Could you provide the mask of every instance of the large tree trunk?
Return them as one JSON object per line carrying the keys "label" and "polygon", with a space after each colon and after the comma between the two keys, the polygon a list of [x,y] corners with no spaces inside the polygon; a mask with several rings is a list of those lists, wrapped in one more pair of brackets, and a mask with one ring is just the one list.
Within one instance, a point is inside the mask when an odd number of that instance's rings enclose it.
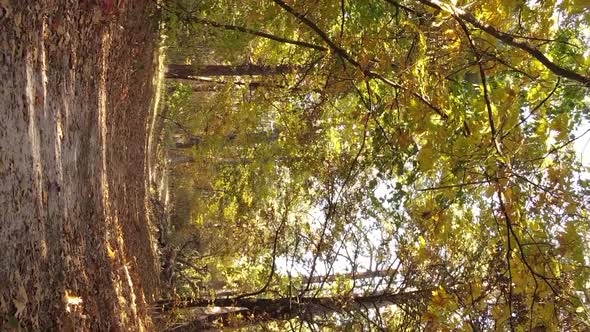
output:
{"label": "large tree trunk", "polygon": [[205,65],[197,67],[192,65],[173,64],[169,64],[166,73],[165,78],[180,79],[189,79],[192,77],[201,76],[205,77],[214,76],[244,76],[267,75],[285,74],[303,70],[305,66],[298,66],[289,64],[271,65],[244,64],[242,65]]}
{"label": "large tree trunk", "polygon": [[[363,310],[367,308],[379,308],[389,305],[418,304],[431,296],[432,289],[397,293],[381,293],[363,296],[353,296],[347,299],[331,297],[289,297],[273,299],[240,298],[210,299],[199,298],[176,301],[160,301],[158,308],[162,311],[167,311],[174,308],[204,308],[217,307],[225,309],[215,313],[200,315],[194,320],[180,327],[175,327],[173,331],[200,331],[213,328],[213,322],[222,323],[224,327],[242,327],[254,325],[269,321],[287,320],[299,317],[303,319],[322,314]],[[236,317],[239,313],[244,318],[240,319]]]}

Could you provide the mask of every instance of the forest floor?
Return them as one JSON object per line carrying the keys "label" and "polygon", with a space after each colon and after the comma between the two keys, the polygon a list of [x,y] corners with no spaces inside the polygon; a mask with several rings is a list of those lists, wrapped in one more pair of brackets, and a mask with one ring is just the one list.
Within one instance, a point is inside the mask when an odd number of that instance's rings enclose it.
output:
{"label": "forest floor", "polygon": [[127,330],[136,331],[152,329],[148,305],[157,298],[159,275],[153,232],[148,219],[149,195],[148,184],[148,135],[155,88],[154,79],[157,60],[157,20],[153,3],[149,1],[115,0],[0,0],[0,330],[110,331]]}

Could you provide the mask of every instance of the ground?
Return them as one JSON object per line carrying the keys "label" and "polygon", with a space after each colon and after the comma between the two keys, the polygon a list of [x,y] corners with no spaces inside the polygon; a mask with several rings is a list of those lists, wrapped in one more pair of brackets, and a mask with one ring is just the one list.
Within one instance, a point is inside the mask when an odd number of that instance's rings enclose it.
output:
{"label": "ground", "polygon": [[146,209],[149,205],[148,174],[150,118],[154,100],[155,47],[157,43],[157,19],[153,2],[125,0],[0,0],[0,330],[86,330],[90,331],[150,330],[149,304],[157,298],[158,272],[154,241]]}

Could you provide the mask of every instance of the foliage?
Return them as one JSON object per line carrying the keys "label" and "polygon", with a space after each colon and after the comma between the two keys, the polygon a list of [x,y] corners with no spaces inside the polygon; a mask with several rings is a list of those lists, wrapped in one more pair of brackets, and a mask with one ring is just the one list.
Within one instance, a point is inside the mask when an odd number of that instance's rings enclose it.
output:
{"label": "foliage", "polygon": [[[267,328],[373,329],[399,327],[439,330],[585,330],[589,328],[588,207],[588,181],[572,147],[579,124],[588,119],[590,74],[588,10],[583,1],[458,1],[454,4],[438,1],[266,1],[183,1],[169,1],[163,9],[169,16],[169,34],[177,40],[171,44],[172,59],[197,66],[210,62],[228,65],[252,63],[274,66],[290,63],[298,68],[288,74],[214,78],[206,83],[222,87],[212,92],[197,92],[179,102],[195,81],[188,80],[175,89],[169,104],[176,123],[172,131],[200,137],[199,143],[187,152],[194,160],[178,178],[194,188],[208,188],[192,198],[190,221],[202,243],[191,256],[194,267],[180,263],[187,295],[205,298],[222,290],[232,290],[236,302],[244,298],[275,299],[332,298],[329,309],[290,314]],[[396,304],[386,296],[424,290],[415,300]],[[180,45],[179,35],[206,48],[208,57],[201,57],[191,43]],[[380,299],[367,308],[362,297],[371,295]],[[187,292],[191,278],[200,282]]]}

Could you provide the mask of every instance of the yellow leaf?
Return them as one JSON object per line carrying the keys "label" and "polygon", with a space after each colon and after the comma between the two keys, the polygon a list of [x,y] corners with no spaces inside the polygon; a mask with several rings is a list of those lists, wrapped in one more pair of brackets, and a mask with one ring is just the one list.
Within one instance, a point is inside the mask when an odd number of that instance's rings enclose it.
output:
{"label": "yellow leaf", "polygon": [[420,151],[418,156],[418,160],[420,165],[420,170],[425,171],[431,170],[434,164],[433,152],[430,146],[424,146]]}
{"label": "yellow leaf", "polygon": [[432,303],[437,306],[443,308],[447,307],[450,301],[450,300],[443,288],[439,288],[438,290],[432,292],[433,294]]}
{"label": "yellow leaf", "polygon": [[574,203],[571,203],[567,205],[566,209],[565,209],[567,214],[572,215],[574,215],[578,210],[578,204]]}
{"label": "yellow leaf", "polygon": [[369,68],[369,58],[367,53],[363,52],[360,56],[358,61],[363,71],[364,70],[368,70]]}
{"label": "yellow leaf", "polygon": [[496,191],[496,188],[493,186],[488,186],[485,191],[485,196],[488,198],[493,197]]}
{"label": "yellow leaf", "polygon": [[583,9],[590,8],[590,0],[573,0],[573,2],[572,7],[575,9],[581,10]]}
{"label": "yellow leaf", "polygon": [[482,293],[482,288],[480,283],[478,282],[477,282],[471,285],[471,294],[473,298],[478,298]]}

